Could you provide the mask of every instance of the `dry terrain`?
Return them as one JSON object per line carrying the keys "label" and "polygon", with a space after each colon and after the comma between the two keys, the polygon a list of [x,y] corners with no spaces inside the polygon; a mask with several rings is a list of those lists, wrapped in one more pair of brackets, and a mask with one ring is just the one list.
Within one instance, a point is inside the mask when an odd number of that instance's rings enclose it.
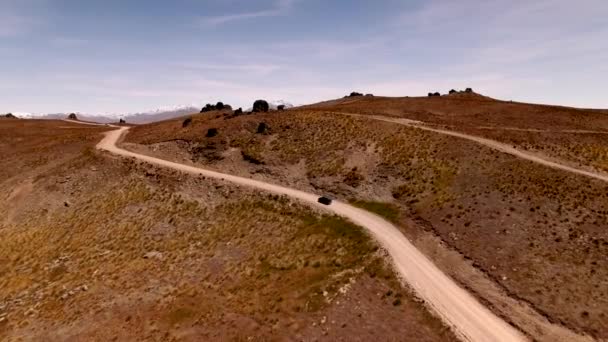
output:
{"label": "dry terrain", "polygon": [[[502,102],[472,94],[458,94],[439,98],[350,98],[288,111],[232,117],[213,112],[194,116],[191,124],[184,128],[181,120],[172,120],[133,128],[123,146],[131,150],[234,174],[286,185],[312,192],[325,192],[340,199],[353,201],[393,218],[403,229],[404,233],[453,277],[474,292],[492,308],[532,337],[543,339],[536,331],[503,307],[501,300],[491,298],[489,286],[526,306],[534,313],[560,326],[598,338],[608,338],[608,284],[605,280],[608,276],[608,183],[551,168],[496,151],[471,141],[362,117],[347,116],[340,113],[398,116],[460,131],[489,132],[489,137],[522,133],[508,128],[555,130],[608,130],[608,121],[605,112]],[[560,148],[568,149],[566,143],[578,138],[562,139],[559,132],[552,141]],[[480,288],[466,272],[477,274],[487,282],[489,288]],[[446,261],[440,256],[451,251],[461,257]],[[600,133],[589,137],[589,143],[601,145]],[[591,168],[594,162],[583,155],[573,153]],[[480,126],[501,127],[500,134]],[[558,161],[559,154],[548,154]]]}
{"label": "dry terrain", "polygon": [[311,210],[291,200],[201,177],[195,177],[96,151],[94,147],[107,128],[56,121],[0,120],[0,185],[3,195],[0,199],[0,323],[0,340],[69,341],[94,340],[324,340],[449,341],[455,338],[395,277],[381,249],[359,228],[339,218]]}

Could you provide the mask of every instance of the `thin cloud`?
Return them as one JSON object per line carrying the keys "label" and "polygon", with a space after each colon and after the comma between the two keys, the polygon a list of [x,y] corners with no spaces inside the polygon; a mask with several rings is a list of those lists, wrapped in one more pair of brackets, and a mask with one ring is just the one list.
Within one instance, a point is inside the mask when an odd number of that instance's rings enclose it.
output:
{"label": "thin cloud", "polygon": [[231,22],[257,18],[282,16],[289,12],[297,0],[278,0],[275,4],[273,8],[263,10],[248,12],[234,14],[200,18],[200,23],[206,26],[219,26]]}

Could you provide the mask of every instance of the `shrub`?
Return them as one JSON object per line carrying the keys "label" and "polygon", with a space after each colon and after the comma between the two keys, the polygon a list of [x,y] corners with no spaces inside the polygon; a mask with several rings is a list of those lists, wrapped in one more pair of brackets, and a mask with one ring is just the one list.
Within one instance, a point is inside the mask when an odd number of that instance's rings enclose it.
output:
{"label": "shrub", "polygon": [[225,108],[225,104],[224,106],[223,102],[217,102],[217,104],[215,106],[216,109],[219,110],[223,110]]}
{"label": "shrub", "polygon": [[126,122],[122,117],[119,121],[119,124],[125,124]]}
{"label": "shrub", "polygon": [[454,89],[451,89],[449,92],[449,94],[453,94],[458,92]]}
{"label": "shrub", "polygon": [[7,113],[5,116],[5,118],[16,119],[17,117],[11,113]]}
{"label": "shrub", "polygon": [[285,109],[285,105],[279,105],[278,107],[277,105],[277,110],[282,111]]}
{"label": "shrub", "polygon": [[209,128],[207,132],[206,137],[210,137],[208,138],[214,137],[218,135],[218,130],[215,128]]}
{"label": "shrub", "polygon": [[76,114],[74,113],[72,113],[68,115],[68,119],[73,120],[78,120]]}
{"label": "shrub", "polygon": [[348,96],[350,97],[354,97],[363,96],[363,94],[362,93],[354,92],[350,92],[352,93]]}
{"label": "shrub", "polygon": [[253,112],[268,112],[269,110],[269,105],[267,101],[263,100],[256,100],[253,105]]}
{"label": "shrub", "polygon": [[466,88],[465,92],[468,93],[472,93],[473,92],[472,88]]}
{"label": "shrub", "polygon": [[183,121],[182,126],[184,128],[189,127],[192,122],[192,118],[187,118]]}
{"label": "shrub", "polygon": [[242,108],[240,108],[236,109],[233,113],[233,115],[237,116],[238,115],[242,115],[243,113],[243,112]]}

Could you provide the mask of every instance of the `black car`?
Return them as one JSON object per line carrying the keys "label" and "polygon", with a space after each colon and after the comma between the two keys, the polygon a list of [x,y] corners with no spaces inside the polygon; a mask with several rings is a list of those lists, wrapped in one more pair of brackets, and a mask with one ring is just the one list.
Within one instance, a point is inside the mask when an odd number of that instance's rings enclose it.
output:
{"label": "black car", "polygon": [[325,205],[330,205],[332,203],[332,199],[324,196],[318,199],[318,202]]}

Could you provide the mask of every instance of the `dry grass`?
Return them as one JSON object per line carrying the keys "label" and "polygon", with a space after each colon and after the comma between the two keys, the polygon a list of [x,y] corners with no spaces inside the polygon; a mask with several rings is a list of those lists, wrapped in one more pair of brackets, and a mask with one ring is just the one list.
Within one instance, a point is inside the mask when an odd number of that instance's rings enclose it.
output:
{"label": "dry grass", "polygon": [[[227,153],[233,141],[244,141],[264,159],[264,170],[248,163],[222,162],[200,159],[198,163],[256,178],[261,171],[272,174],[272,181],[360,201],[397,202],[410,218],[429,222],[432,230],[448,244],[472,260],[513,295],[530,302],[536,309],[576,330],[583,330],[597,337],[606,337],[608,303],[603,295],[608,289],[603,279],[608,276],[608,269],[598,266],[608,253],[608,186],[601,182],[547,168],[500,153],[467,141],[388,123],[350,117],[310,109],[241,117],[228,120],[202,117],[194,122],[190,131],[175,129],[170,124],[138,127],[129,139],[135,143],[159,143],[178,136],[187,147],[207,144],[201,133],[212,125],[220,128],[219,138],[227,148],[221,153]],[[427,110],[436,111],[445,105],[443,116],[473,124],[526,119],[512,109],[524,106],[484,99],[442,99]],[[589,122],[599,123],[602,118],[592,111],[543,107],[533,109],[539,124],[553,120],[553,128],[586,129]],[[377,110],[388,110],[383,114],[404,115],[410,112],[410,104],[426,108],[428,100],[396,99],[389,102],[357,107],[357,111],[379,114]],[[273,134],[256,136],[255,129],[261,120],[269,124]],[[305,179],[290,172],[303,164]],[[348,182],[355,167],[360,176],[356,183]],[[352,103],[332,110],[344,111],[356,105]],[[483,116],[483,112],[490,109],[496,114]],[[573,124],[583,117],[587,123]],[[369,101],[385,101],[377,98]]]}
{"label": "dry grass", "polygon": [[[342,219],[313,212],[290,200],[236,187],[217,181],[186,176],[129,160],[110,157],[85,147],[69,154],[65,162],[54,164],[43,173],[33,169],[22,174],[23,179],[36,174],[32,189],[17,200],[2,200],[0,206],[10,206],[24,215],[16,215],[0,229],[0,318],[0,339],[16,339],[93,340],[107,337],[128,340],[186,338],[194,340],[209,339],[230,340],[255,336],[266,340],[299,334],[317,339],[325,334],[363,339],[384,330],[386,339],[408,333],[412,340],[454,340],[454,336],[409,295],[385,264],[378,248],[361,229]],[[10,182],[1,185],[9,191],[16,185]],[[375,296],[391,290],[392,296]]]}

